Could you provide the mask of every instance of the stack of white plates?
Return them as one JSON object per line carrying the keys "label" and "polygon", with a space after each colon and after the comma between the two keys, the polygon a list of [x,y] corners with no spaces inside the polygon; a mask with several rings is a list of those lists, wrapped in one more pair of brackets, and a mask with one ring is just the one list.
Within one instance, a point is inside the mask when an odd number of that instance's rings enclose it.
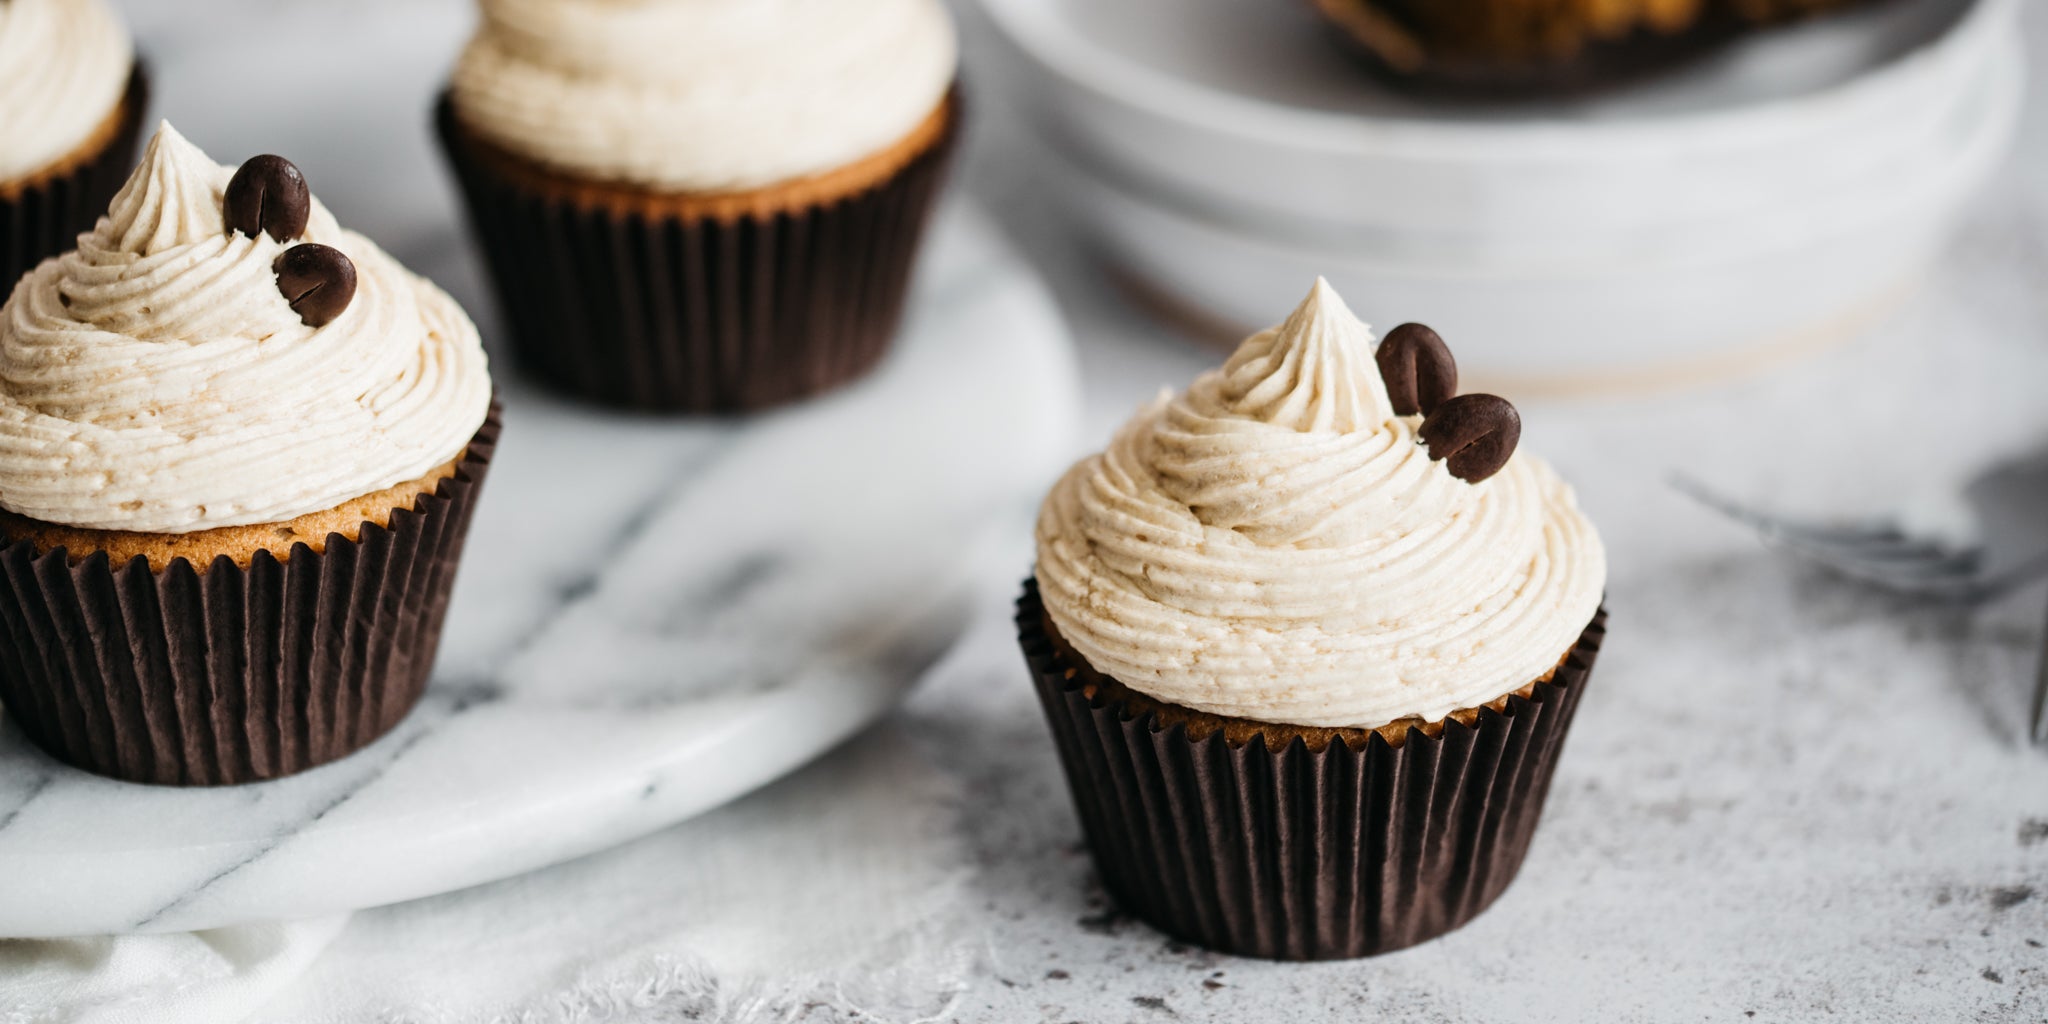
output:
{"label": "stack of white plates", "polygon": [[1996,166],[2017,123],[2023,71],[2013,0],[1891,0],[1844,15],[1757,35],[1719,56],[1643,85],[1568,103],[1481,106],[1404,99],[1353,66],[1302,2],[1256,0],[980,0],[1001,41],[992,54],[1003,92],[1018,97],[1062,176],[1057,185],[1121,268],[1166,303],[1231,334],[1275,320],[1321,273],[1372,317],[1431,322],[1479,376],[1528,388],[1568,389],[1700,378],[1848,332],[1906,290],[1936,255],[1961,205]]}

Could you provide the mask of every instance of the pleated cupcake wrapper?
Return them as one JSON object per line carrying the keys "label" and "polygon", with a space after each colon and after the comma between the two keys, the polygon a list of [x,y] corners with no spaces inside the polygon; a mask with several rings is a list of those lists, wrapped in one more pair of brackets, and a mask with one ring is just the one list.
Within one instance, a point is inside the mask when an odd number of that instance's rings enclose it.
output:
{"label": "pleated cupcake wrapper", "polygon": [[133,169],[138,133],[150,98],[147,73],[138,62],[125,95],[123,121],[103,150],[64,174],[31,184],[15,194],[0,197],[0,303],[4,301],[20,278],[46,258],[74,249],[79,234],[91,230]]}
{"label": "pleated cupcake wrapper", "polygon": [[1448,720],[1437,738],[1412,730],[1398,748],[1377,735],[1356,749],[1338,740],[1315,752],[1299,739],[1276,751],[1261,739],[1231,747],[1220,731],[1200,740],[1105,697],[1091,698],[1071,679],[1045,628],[1036,582],[1030,581],[1019,603],[1018,632],[1103,883],[1122,908],[1176,938],[1229,954],[1287,960],[1352,959],[1400,949],[1448,933],[1490,906],[1516,875],[1533,835],[1566,733],[1605,633],[1605,611],[1596,617],[1551,683],[1537,684],[1532,698],[1510,697],[1504,712],[1483,709],[1470,727]]}
{"label": "pleated cupcake wrapper", "polygon": [[952,119],[942,138],[889,179],[861,193],[804,210],[736,219],[660,217],[598,208],[536,193],[494,171],[490,155],[460,126],[445,95],[436,118],[492,275],[515,354],[526,373],[552,389],[610,406],[683,413],[728,413],[754,410],[813,395],[861,376],[881,360],[901,321],[916,252],[957,143],[962,119],[956,94]]}
{"label": "pleated cupcake wrapper", "polygon": [[36,744],[62,761],[103,776],[162,785],[235,784],[289,775],[346,756],[392,729],[418,701],[430,676],[463,543],[501,428],[496,405],[454,473],[410,509],[394,510],[388,528],[366,522],[355,542],[331,533],[323,553],[295,543],[284,562],[259,551],[246,569],[223,555],[202,572],[182,558],[155,572],[141,556],[117,567],[102,551],[74,564],[63,548],[39,555],[25,540],[0,546],[0,704]]}

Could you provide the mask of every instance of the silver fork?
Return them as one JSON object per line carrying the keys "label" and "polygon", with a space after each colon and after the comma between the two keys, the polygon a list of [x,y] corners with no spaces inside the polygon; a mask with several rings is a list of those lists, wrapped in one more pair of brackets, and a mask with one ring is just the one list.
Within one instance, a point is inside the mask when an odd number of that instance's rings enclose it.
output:
{"label": "silver fork", "polygon": [[[2018,558],[1982,543],[1960,545],[1935,537],[1914,534],[1887,520],[1826,524],[1800,521],[1751,508],[1724,496],[1689,476],[1673,475],[1672,486],[1693,499],[1756,531],[1763,541],[1838,574],[1905,596],[1951,604],[1977,604],[1993,600],[2048,575],[2048,551],[2034,551]],[[2036,745],[2048,745],[2048,637],[2044,637],[2044,649],[2030,716],[2030,736]]]}
{"label": "silver fork", "polygon": [[1842,575],[1904,595],[1955,604],[1978,604],[1999,597],[2048,575],[2048,550],[2017,559],[1993,558],[1983,543],[1956,545],[1939,538],[1909,533],[1888,519],[1828,524],[1804,522],[1747,507],[1712,490],[1690,477],[1679,475],[1671,479],[1674,487],[1701,503],[1755,530],[1766,543],[1802,557]]}

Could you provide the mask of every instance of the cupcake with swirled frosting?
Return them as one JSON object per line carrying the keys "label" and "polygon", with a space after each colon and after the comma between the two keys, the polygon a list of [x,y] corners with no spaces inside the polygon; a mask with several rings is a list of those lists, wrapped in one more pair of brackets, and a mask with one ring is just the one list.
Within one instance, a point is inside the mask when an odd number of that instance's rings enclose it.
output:
{"label": "cupcake with swirled frosting", "polygon": [[1045,500],[1037,526],[1037,572],[1020,605],[1020,634],[1105,882],[1126,908],[1179,937],[1233,953],[1304,960],[1359,956],[1412,945],[1464,923],[1507,885],[1533,830],[1556,755],[1604,631],[1605,551],[1569,488],[1544,461],[1517,451],[1521,419],[1503,398],[1456,394],[1455,360],[1432,330],[1404,324],[1380,343],[1323,281],[1281,326],[1248,339],[1224,366],[1142,409],[1101,453],[1074,465]]}
{"label": "cupcake with swirled frosting", "polygon": [[446,292],[413,275],[366,238],[339,226],[288,161],[265,155],[236,168],[220,166],[165,124],[150,142],[141,164],[78,247],[28,273],[0,309],[0,636],[0,699],[38,743],[68,762],[116,777],[171,784],[241,782],[295,772],[349,753],[391,728],[419,697],[431,665],[462,539],[497,433],[490,378],[476,328]]}
{"label": "cupcake with swirled frosting", "polygon": [[127,30],[103,0],[0,0],[0,245],[0,293],[41,260],[70,248],[79,233],[89,230],[129,170],[148,97],[147,76],[137,60]]}
{"label": "cupcake with swirled frosting", "polygon": [[523,370],[554,389],[611,406],[689,413],[748,411],[812,395],[857,378],[881,360],[900,320],[915,252],[959,133],[954,27],[941,0],[481,0],[481,27],[459,59],[437,117],[444,147],[459,178]]}

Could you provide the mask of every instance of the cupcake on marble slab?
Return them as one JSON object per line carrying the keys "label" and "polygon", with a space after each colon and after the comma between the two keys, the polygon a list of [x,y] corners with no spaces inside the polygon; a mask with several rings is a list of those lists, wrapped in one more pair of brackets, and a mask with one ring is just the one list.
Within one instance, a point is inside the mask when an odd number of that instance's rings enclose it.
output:
{"label": "cupcake on marble slab", "polygon": [[406,270],[368,239],[339,227],[288,160],[262,155],[237,168],[220,166],[164,124],[94,230],[19,281],[0,313],[0,702],[32,740],[64,762],[119,779],[174,785],[239,783],[291,774],[351,753],[391,729],[417,701],[428,679],[467,526],[499,432],[490,379],[476,328],[447,294]]}
{"label": "cupcake on marble slab", "polygon": [[90,230],[132,165],[139,126],[148,102],[147,80],[125,28],[103,0],[0,0],[0,293],[41,260],[71,248],[80,233]]}
{"label": "cupcake on marble slab", "polygon": [[1345,959],[1406,947],[1458,927],[1489,905],[1515,876],[1535,827],[1561,746],[1604,634],[1605,552],[1570,490],[1544,462],[1518,451],[1520,416],[1498,396],[1456,393],[1456,365],[1442,339],[1418,324],[1398,327],[1374,351],[1372,331],[1321,281],[1285,324],[1247,339],[1223,367],[1142,409],[1101,453],[1074,465],[1044,501],[1037,528],[1037,570],[1019,605],[1019,635],[1104,884],[1126,909],[1176,937],[1229,953],[1281,959]]}
{"label": "cupcake on marble slab", "polygon": [[526,372],[557,390],[616,407],[688,413],[746,412],[810,396],[859,377],[881,360],[901,320],[914,257],[960,130],[955,30],[940,0],[482,0],[482,25],[455,70],[437,120],[497,290],[514,351]]}
{"label": "cupcake on marble slab", "polygon": [[1396,82],[1455,90],[1493,93],[1574,91],[1594,88],[1664,68],[1705,52],[1751,28],[1853,5],[1865,0],[1311,0],[1373,66]]}

